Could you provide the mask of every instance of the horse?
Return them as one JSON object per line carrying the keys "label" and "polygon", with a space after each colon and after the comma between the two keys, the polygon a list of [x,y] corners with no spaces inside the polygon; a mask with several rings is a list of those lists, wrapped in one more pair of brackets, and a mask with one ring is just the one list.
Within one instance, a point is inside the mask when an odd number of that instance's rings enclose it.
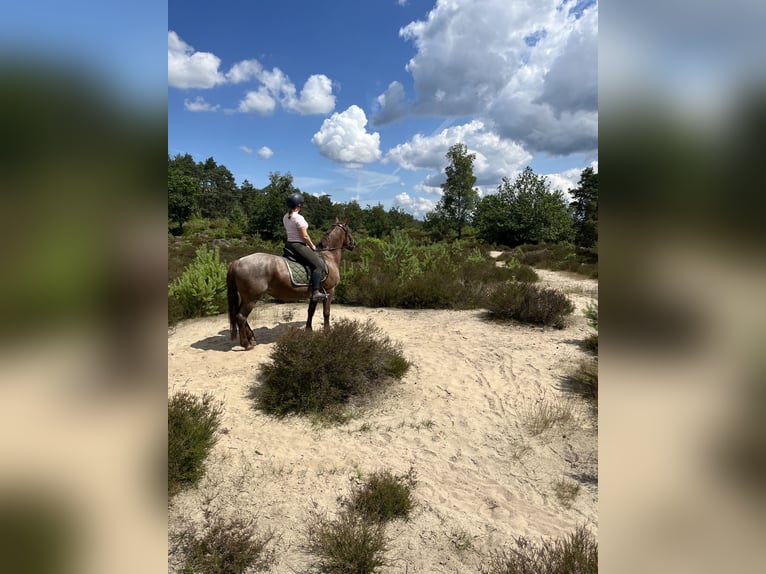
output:
{"label": "horse", "polygon": [[[310,297],[310,285],[295,286],[293,283],[284,257],[267,253],[258,252],[245,256],[234,261],[229,265],[227,273],[227,293],[231,340],[235,340],[238,333],[241,346],[250,351],[255,345],[255,336],[247,321],[248,316],[262,295],[266,293],[280,300],[287,301],[299,301]],[[330,309],[336,287],[340,281],[340,264],[343,247],[351,251],[356,247],[346,219],[342,224],[336,217],[336,222],[330,227],[316,247],[327,268],[327,273],[321,284],[328,296],[323,302],[324,329],[329,329]],[[318,302],[310,300],[305,330],[312,330],[312,321]]]}

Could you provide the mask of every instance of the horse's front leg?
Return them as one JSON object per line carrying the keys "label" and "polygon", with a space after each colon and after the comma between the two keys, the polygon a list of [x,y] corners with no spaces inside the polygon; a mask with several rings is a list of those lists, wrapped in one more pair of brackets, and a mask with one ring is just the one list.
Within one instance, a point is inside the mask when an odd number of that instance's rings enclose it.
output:
{"label": "horse's front leg", "polygon": [[323,303],[323,312],[324,324],[323,326],[325,330],[329,329],[330,325],[330,308],[334,293],[332,291],[328,293],[327,297]]}
{"label": "horse's front leg", "polygon": [[312,324],[313,318],[317,305],[317,300],[310,300],[308,310],[308,314],[307,321],[305,329],[312,332]]}

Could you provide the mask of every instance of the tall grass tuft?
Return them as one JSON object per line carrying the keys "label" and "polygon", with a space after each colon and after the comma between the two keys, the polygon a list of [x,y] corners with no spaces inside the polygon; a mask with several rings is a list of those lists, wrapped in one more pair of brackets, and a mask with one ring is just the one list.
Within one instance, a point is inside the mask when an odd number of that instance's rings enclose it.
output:
{"label": "tall grass tuft", "polygon": [[561,328],[565,327],[565,317],[571,314],[575,308],[570,299],[558,291],[528,283],[514,281],[496,285],[489,289],[485,297],[485,305],[491,316],[500,319],[512,319],[523,322]]}
{"label": "tall grass tuft", "polygon": [[487,563],[482,566],[481,574],[596,574],[598,570],[598,544],[594,536],[581,525],[572,533],[566,536],[537,543],[524,537],[517,537],[510,547],[493,553]]}
{"label": "tall grass tuft", "polygon": [[172,395],[168,402],[168,472],[167,481],[169,498],[186,488],[196,485],[205,473],[205,460],[217,441],[217,432],[220,426],[223,409],[221,402],[215,402],[213,396],[207,393],[200,397],[184,391]]}
{"label": "tall grass tuft", "polygon": [[271,354],[271,361],[261,366],[259,372],[260,386],[254,385],[251,389],[251,396],[262,410],[282,417],[290,413],[307,414],[330,414],[350,398],[367,396],[393,380],[402,378],[411,365],[404,357],[398,345],[391,342],[372,321],[362,322],[340,319],[330,329],[319,331],[292,330],[280,338]]}

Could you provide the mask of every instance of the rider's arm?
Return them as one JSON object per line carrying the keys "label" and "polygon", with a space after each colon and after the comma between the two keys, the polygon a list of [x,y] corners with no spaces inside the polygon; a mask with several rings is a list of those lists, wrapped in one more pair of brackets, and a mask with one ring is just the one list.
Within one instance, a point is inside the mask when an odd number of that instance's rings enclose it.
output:
{"label": "rider's arm", "polygon": [[316,250],[316,248],[314,244],[309,236],[307,229],[307,228],[300,227],[299,230],[301,236],[304,241],[312,250]]}

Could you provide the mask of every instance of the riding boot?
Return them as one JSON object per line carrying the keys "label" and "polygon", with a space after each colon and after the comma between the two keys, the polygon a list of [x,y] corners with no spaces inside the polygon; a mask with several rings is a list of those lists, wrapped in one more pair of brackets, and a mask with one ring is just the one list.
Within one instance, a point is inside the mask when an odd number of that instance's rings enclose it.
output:
{"label": "riding boot", "polygon": [[313,270],[311,276],[311,287],[312,291],[311,300],[314,301],[325,300],[328,296],[322,291],[320,291],[321,276],[321,272],[318,270]]}

